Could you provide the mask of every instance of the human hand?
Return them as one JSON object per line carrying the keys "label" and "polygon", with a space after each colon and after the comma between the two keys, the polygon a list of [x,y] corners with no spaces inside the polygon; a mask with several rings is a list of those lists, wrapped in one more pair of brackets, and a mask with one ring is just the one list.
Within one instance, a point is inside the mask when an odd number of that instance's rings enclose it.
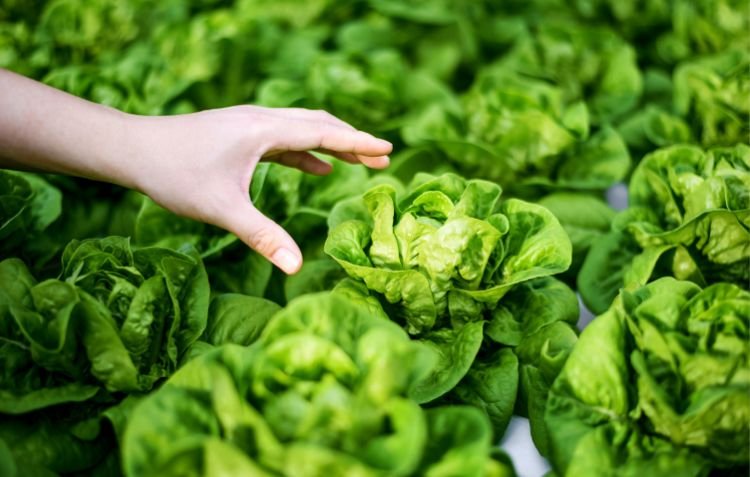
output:
{"label": "human hand", "polygon": [[127,163],[118,173],[126,175],[118,181],[139,189],[162,206],[180,215],[216,225],[233,233],[249,246],[267,258],[286,273],[296,273],[302,264],[302,256],[298,246],[286,231],[255,208],[250,199],[249,188],[253,173],[259,161],[272,161],[318,175],[331,173],[331,165],[306,152],[312,150],[326,153],[345,161],[380,169],[388,166],[392,144],[356,129],[326,112],[301,109],[277,109],[252,106],[237,106],[191,114],[163,117],[124,116],[126,136],[129,140]]}

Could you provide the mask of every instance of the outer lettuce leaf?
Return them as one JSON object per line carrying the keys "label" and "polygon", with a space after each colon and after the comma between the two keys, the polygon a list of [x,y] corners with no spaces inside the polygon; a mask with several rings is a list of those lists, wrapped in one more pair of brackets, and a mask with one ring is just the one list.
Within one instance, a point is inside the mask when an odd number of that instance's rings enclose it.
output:
{"label": "outer lettuce leaf", "polygon": [[596,197],[588,195],[568,192],[559,192],[551,194],[540,199],[538,204],[550,210],[560,222],[571,241],[573,258],[571,266],[564,274],[567,282],[574,285],[576,277],[590,248],[610,230],[612,221],[616,212],[602,200]]}
{"label": "outer lettuce leaf", "polygon": [[453,389],[451,397],[460,402],[470,404],[484,411],[490,419],[495,429],[504,430],[507,426],[513,413],[514,405],[516,401],[519,384],[518,358],[510,348],[503,348],[490,354],[477,356],[468,371],[462,378],[460,383]]}
{"label": "outer lettuce leaf", "polygon": [[203,336],[206,342],[217,346],[226,343],[232,343],[247,346],[256,341],[272,316],[282,308],[276,303],[260,298],[235,294],[224,294],[214,297],[211,303],[208,316],[208,324]]}
{"label": "outer lettuce leaf", "polygon": [[[428,402],[443,395],[458,385],[472,369],[483,338],[481,321],[468,323],[458,328],[446,328],[426,334],[420,341],[433,350],[437,358],[434,368],[429,375],[415,386],[410,396],[418,402]],[[463,402],[472,402],[468,397],[461,396]],[[466,395],[474,391],[470,383]],[[504,367],[495,372],[501,374]],[[495,395],[488,399],[493,400]]]}

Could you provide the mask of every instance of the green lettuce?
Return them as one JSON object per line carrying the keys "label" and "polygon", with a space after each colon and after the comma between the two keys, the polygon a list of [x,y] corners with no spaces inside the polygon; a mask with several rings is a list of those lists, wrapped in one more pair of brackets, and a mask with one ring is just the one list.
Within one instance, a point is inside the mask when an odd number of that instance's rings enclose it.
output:
{"label": "green lettuce", "polygon": [[463,96],[459,107],[448,103],[432,103],[401,130],[404,140],[410,146],[428,146],[443,153],[460,172],[468,176],[495,181],[515,195],[536,196],[539,192],[552,189],[603,190],[622,179],[630,168],[630,158],[624,142],[615,130],[607,126],[592,133],[588,109],[584,102],[566,103],[564,90],[548,81],[525,76],[499,64],[481,70],[469,91]]}
{"label": "green lettuce", "polygon": [[[646,58],[651,62],[671,65],[688,58],[714,53],[738,46],[747,41],[750,22],[746,15],[746,4],[739,0],[564,0],[575,13],[588,20],[601,23],[608,23],[621,32],[625,37],[641,47]],[[549,0],[541,0],[542,5]]]}
{"label": "green lettuce", "polygon": [[747,118],[750,113],[750,52],[745,48],[724,51],[714,56],[704,57],[680,64],[674,71],[674,109],[679,116],[684,117],[691,127],[700,143],[705,146],[733,146],[738,143],[749,141],[750,129]]}
{"label": "green lettuce", "polygon": [[703,289],[692,283],[665,277],[635,290],[623,291],[607,312],[595,319],[585,330],[551,389],[545,417],[551,444],[551,461],[559,476],[633,475],[650,476],[669,474],[682,476],[741,475],[748,471],[750,456],[750,439],[746,431],[750,425],[750,345],[750,293],[732,284],[718,283]]}
{"label": "green lettuce", "polygon": [[590,26],[580,22],[556,20],[533,25],[528,34],[517,40],[511,51],[499,60],[499,65],[527,76],[549,81],[560,86],[566,103],[582,100],[586,100],[591,112],[591,122],[598,124],[611,122],[635,107],[640,100],[643,83],[634,48],[609,29],[601,26]]}
{"label": "green lettuce", "polygon": [[453,475],[460,470],[461,475],[512,475],[512,468],[489,457],[491,430],[483,414],[469,407],[441,407],[425,410],[408,398],[409,391],[429,366],[432,356],[425,348],[412,341],[398,326],[335,293],[301,296],[272,318],[253,347],[224,345],[184,366],[162,388],[136,406],[126,430],[123,448],[124,469],[127,476],[158,475],[214,475],[227,472],[234,474],[308,476]]}
{"label": "green lettuce", "polygon": [[[354,281],[345,281],[338,285],[353,296],[377,298],[382,302],[388,316],[438,355],[438,363],[413,391],[412,396],[422,403],[438,398],[475,404],[488,412],[498,435],[502,433],[514,408],[519,381],[519,369],[527,360],[546,359],[536,355],[548,348],[551,359],[563,359],[576,337],[573,328],[578,312],[575,296],[571,290],[556,280],[544,278],[568,269],[571,261],[571,243],[556,218],[543,207],[515,199],[500,202],[500,187],[490,182],[464,179],[450,173],[437,177],[421,174],[399,199],[393,186],[385,184],[372,188],[361,198],[369,213],[360,219],[344,220],[330,230],[325,251],[337,261]],[[558,307],[530,306],[556,294],[562,301]],[[533,337],[537,331],[560,324],[559,332]],[[523,343],[535,351],[517,355]],[[543,402],[544,386],[539,387]]]}
{"label": "green lettuce", "polygon": [[91,470],[94,466],[105,465],[115,446],[115,434],[120,435],[132,401],[125,396],[136,396],[153,388],[157,382],[176,371],[181,357],[205,331],[208,308],[208,281],[199,257],[193,252],[182,253],[160,248],[132,249],[126,238],[111,237],[71,242],[63,254],[61,278],[38,282],[21,260],[13,258],[0,262],[0,413],[0,438],[9,452],[9,459],[19,476],[37,472],[65,473]]}
{"label": "green lettuce", "polygon": [[647,156],[635,171],[630,181],[629,194],[630,207],[614,220],[612,230],[593,245],[585,260],[578,278],[578,288],[587,306],[596,313],[606,310],[621,287],[640,286],[657,277],[669,276],[692,281],[702,286],[723,281],[745,286],[750,279],[750,268],[747,264],[750,257],[750,195],[750,146],[741,144],[730,148],[716,148],[705,151],[693,146],[675,146],[661,149]]}
{"label": "green lettuce", "polygon": [[180,354],[204,332],[208,307],[208,282],[200,260],[192,256],[157,248],[132,251],[126,239],[112,237],[107,239],[72,242],[66,250],[63,261],[63,280],[50,279],[38,283],[19,259],[6,259],[0,267],[3,290],[0,294],[0,312],[5,350],[2,413],[18,414],[36,410],[60,403],[84,401],[94,396],[100,388],[112,392],[149,390],[156,381],[175,371]]}

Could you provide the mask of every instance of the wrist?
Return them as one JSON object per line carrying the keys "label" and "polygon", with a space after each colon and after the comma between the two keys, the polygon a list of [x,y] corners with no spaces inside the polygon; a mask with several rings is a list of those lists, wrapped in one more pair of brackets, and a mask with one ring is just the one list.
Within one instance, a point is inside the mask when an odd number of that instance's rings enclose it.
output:
{"label": "wrist", "polygon": [[105,113],[107,125],[108,135],[113,140],[106,146],[109,150],[103,154],[102,158],[106,168],[106,177],[102,179],[121,186],[143,192],[143,161],[148,159],[145,157],[144,138],[141,116],[123,112],[112,108],[106,107]]}

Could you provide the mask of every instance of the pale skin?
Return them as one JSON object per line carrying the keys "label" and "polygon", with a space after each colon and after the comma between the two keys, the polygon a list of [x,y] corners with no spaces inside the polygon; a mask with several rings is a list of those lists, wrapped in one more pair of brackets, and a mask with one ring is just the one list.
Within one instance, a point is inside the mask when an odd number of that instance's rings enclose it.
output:
{"label": "pale skin", "polygon": [[292,108],[266,108],[254,106],[239,106],[174,116],[141,116],[128,114],[78,98],[6,70],[0,69],[0,167],[65,174],[108,182],[143,192],[164,207],[180,215],[215,225],[231,232],[288,274],[296,273],[302,265],[302,255],[296,243],[284,229],[258,211],[250,200],[248,192],[253,172],[259,161],[272,161],[316,175],[325,175],[331,171],[331,165],[316,158],[308,151],[321,151],[344,161],[379,169],[388,167],[391,144],[353,127],[326,112]]}

